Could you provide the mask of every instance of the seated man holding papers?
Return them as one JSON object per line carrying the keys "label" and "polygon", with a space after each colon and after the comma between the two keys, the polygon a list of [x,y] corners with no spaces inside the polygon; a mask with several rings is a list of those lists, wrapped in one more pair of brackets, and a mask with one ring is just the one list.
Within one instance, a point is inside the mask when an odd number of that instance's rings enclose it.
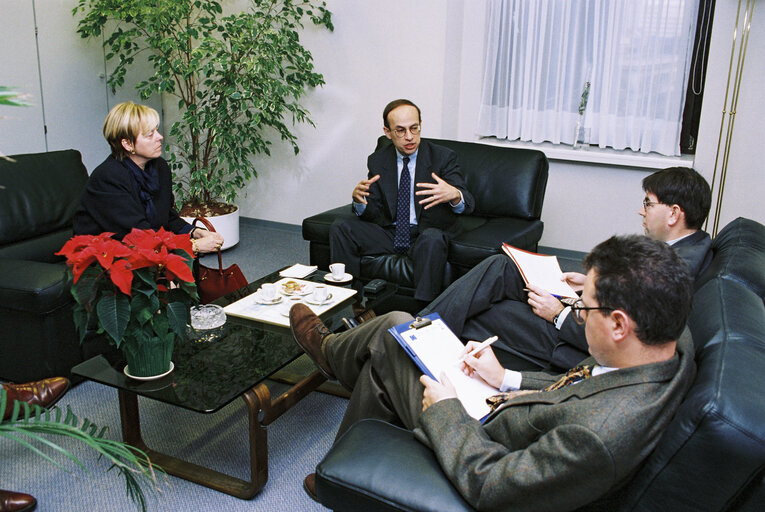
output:
{"label": "seated man holding papers", "polygon": [[[507,255],[495,255],[486,259],[451,285],[422,311],[420,316],[436,311],[461,340],[482,339],[496,334],[500,337],[495,347],[535,363],[541,368],[556,371],[569,368],[588,355],[583,327],[575,323],[567,305],[533,280],[527,285],[515,264]],[[676,167],[662,170],[647,176],[642,182],[645,198],[639,211],[646,236],[670,244],[689,266],[694,279],[704,270],[711,260],[711,238],[701,228],[711,206],[711,192],[706,180],[692,168]],[[565,273],[562,278],[577,291],[581,291],[584,275],[577,273]]]}
{"label": "seated man holding papers", "polygon": [[[695,370],[693,346],[689,333],[683,333],[691,302],[693,284],[686,265],[666,244],[639,235],[614,237],[596,246],[583,262],[588,271],[580,301],[572,307],[572,316],[584,325],[591,358],[567,374],[555,376],[539,372],[516,372],[502,369],[490,346],[476,352],[477,342],[470,342],[452,363],[468,375],[493,387],[496,394],[489,399],[492,410],[481,422],[470,416],[449,379],[441,373],[438,382],[422,374],[388,329],[407,329],[414,319],[406,313],[395,312],[375,318],[339,335],[331,334],[316,316],[300,304],[291,308],[290,322],[294,338],[328,377],[335,377],[353,392],[337,436],[361,418],[379,418],[413,430],[417,438],[433,450],[444,472],[468,503],[480,510],[505,510],[574,509],[594,501],[611,499],[653,449],[693,381]],[[305,478],[305,489],[315,497],[315,474]]]}

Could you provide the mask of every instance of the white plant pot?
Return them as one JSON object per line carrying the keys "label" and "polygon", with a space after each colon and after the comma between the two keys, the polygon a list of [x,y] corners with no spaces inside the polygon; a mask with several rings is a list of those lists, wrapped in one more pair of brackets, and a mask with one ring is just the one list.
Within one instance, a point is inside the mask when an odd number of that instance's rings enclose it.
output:
{"label": "white plant pot", "polygon": [[[221,249],[225,250],[239,243],[239,210],[237,206],[235,211],[228,214],[217,216],[206,217],[207,220],[212,223],[216,231],[222,235],[224,239],[224,243]],[[192,223],[194,219],[193,217],[181,217],[188,222]]]}

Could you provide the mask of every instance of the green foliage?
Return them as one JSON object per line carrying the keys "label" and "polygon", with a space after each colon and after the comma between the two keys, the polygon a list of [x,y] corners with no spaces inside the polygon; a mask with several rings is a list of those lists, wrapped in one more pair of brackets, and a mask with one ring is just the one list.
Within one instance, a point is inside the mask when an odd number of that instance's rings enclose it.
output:
{"label": "green foliage", "polygon": [[209,203],[217,199],[233,203],[239,189],[258,173],[251,163],[251,156],[270,153],[271,137],[276,134],[298,151],[297,139],[290,129],[298,122],[314,125],[299,101],[307,88],[324,85],[323,76],[315,72],[311,53],[301,45],[298,33],[307,21],[333,31],[331,14],[319,0],[250,0],[250,11],[225,16],[220,2],[213,0],[81,0],[73,14],[83,13],[77,28],[82,37],[103,37],[107,61],[117,64],[107,81],[114,88],[124,85],[125,74],[140,53],[147,52],[154,73],[136,85],[143,99],[157,92],[177,96],[180,118],[174,121],[169,131],[168,160],[175,174],[174,186],[176,194],[184,204]]}
{"label": "green foliage", "polygon": [[107,427],[99,427],[86,418],[80,420],[68,405],[65,416],[57,406],[51,410],[47,410],[37,405],[32,406],[25,402],[16,401],[8,403],[6,390],[0,386],[0,418],[8,406],[12,408],[11,417],[6,421],[0,422],[0,437],[19,443],[44,459],[62,469],[69,472],[53,455],[57,454],[73,462],[82,469],[87,470],[81,460],[75,455],[50,439],[51,436],[67,437],[81,443],[98,454],[99,459],[104,458],[111,464],[109,470],[114,469],[125,479],[126,493],[139,509],[146,512],[146,498],[142,486],[146,483],[151,491],[158,491],[158,482],[157,473],[164,474],[162,468],[152,464],[144,452],[132,446],[106,438]]}

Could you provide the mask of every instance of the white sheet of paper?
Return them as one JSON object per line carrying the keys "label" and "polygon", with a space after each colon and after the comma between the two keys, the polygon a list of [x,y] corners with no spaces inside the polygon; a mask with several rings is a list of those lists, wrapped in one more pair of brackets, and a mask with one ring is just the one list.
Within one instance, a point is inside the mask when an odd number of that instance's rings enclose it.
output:
{"label": "white sheet of paper", "polygon": [[417,329],[411,329],[403,332],[402,336],[422,362],[439,381],[442,371],[456,389],[458,397],[470,416],[479,420],[490,412],[490,408],[484,399],[499,392],[496,388],[492,387],[479,377],[469,377],[460,370],[460,358],[464,350],[464,346],[456,336],[441,319],[437,319],[428,326]]}
{"label": "white sheet of paper", "polygon": [[290,267],[279,272],[280,277],[303,278],[305,277],[317,270],[317,266],[305,265],[297,263]]}
{"label": "white sheet of paper", "polygon": [[524,280],[528,284],[533,284],[542,288],[554,295],[561,297],[567,297],[578,298],[578,296],[571,286],[562,279],[562,272],[556,256],[545,255],[533,253],[516,248],[507,244],[503,244],[503,250],[508,254],[518,267]]}

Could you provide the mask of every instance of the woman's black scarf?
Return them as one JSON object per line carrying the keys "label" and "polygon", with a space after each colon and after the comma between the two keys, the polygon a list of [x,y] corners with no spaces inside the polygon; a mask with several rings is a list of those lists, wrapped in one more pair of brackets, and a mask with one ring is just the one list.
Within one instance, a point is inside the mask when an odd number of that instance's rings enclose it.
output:
{"label": "woman's black scarf", "polygon": [[129,158],[123,158],[122,163],[130,170],[136,184],[138,185],[140,198],[145,208],[146,216],[150,226],[156,230],[160,225],[160,220],[154,204],[154,197],[159,190],[159,179],[154,165],[157,160],[151,160],[147,162],[143,170]]}

